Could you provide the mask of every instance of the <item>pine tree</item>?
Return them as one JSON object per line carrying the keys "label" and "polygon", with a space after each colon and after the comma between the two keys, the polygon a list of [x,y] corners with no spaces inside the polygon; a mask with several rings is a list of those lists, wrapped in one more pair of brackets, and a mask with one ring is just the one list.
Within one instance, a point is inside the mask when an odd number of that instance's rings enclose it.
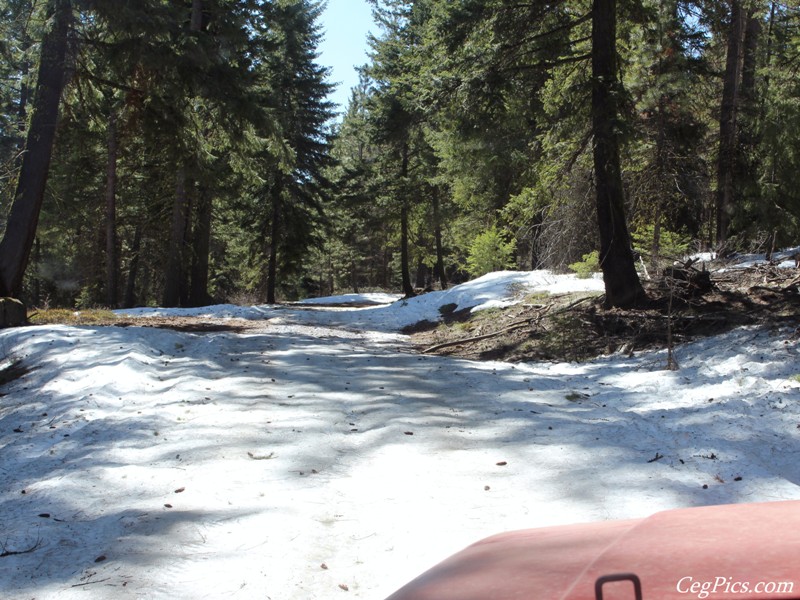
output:
{"label": "pine tree", "polygon": [[735,209],[736,199],[735,181],[738,111],[739,113],[742,65],[741,60],[746,18],[746,14],[741,0],[730,0],[730,12],[727,37],[727,48],[719,124],[719,150],[717,167],[716,239],[716,243],[719,248],[724,246],[728,236],[732,216]]}
{"label": "pine tree", "polygon": [[407,298],[415,295],[410,275],[409,232],[409,215],[411,196],[409,181],[409,166],[412,152],[411,143],[416,117],[403,61],[407,59],[413,43],[410,19],[412,3],[392,0],[387,2],[372,0],[373,14],[384,32],[381,38],[374,37],[370,40],[373,53],[373,60],[367,72],[374,83],[374,89],[370,97],[370,113],[372,121],[373,140],[385,150],[381,155],[391,187],[387,187],[400,227],[400,271],[402,291]]}
{"label": "pine tree", "polygon": [[[577,113],[575,104],[586,106],[591,97],[591,134],[593,141],[597,216],[607,301],[613,307],[639,302],[644,296],[634,265],[625,213],[620,161],[620,135],[625,118],[618,105],[623,89],[617,78],[616,19],[616,3],[595,2],[591,11],[586,11],[584,3],[559,3],[537,2],[511,6],[498,0],[456,6],[448,10],[435,31],[441,40],[435,43],[442,49],[438,55],[445,68],[439,73],[444,90],[468,88],[471,98],[481,98],[485,106],[502,108],[493,112],[508,119],[519,118],[521,105],[528,109],[527,142],[529,148],[535,148],[547,127],[558,128],[558,123],[546,122],[541,105],[529,101],[527,105],[514,103],[520,90],[532,97],[541,99],[548,89],[564,84],[554,78],[554,72],[560,68],[577,70],[591,58],[592,75],[579,80],[579,91],[571,90],[571,105],[564,107],[570,121]],[[518,178],[514,192],[518,197],[524,194],[524,188],[538,186],[535,176],[527,180]],[[534,151],[530,158],[535,161],[543,157]],[[592,32],[585,33],[586,23],[592,23]],[[587,144],[577,143],[578,152]],[[483,139],[491,138],[492,133],[482,135]],[[573,165],[578,154],[569,160]],[[449,52],[452,59],[442,58]],[[581,127],[586,132],[588,123]]]}
{"label": "pine tree", "polygon": [[620,85],[617,79],[616,18],[616,0],[594,0],[592,12],[592,124],[597,214],[600,237],[599,258],[605,285],[606,305],[612,307],[626,307],[641,303],[645,297],[634,263],[631,240],[628,231],[625,213],[619,149],[620,114],[617,99],[620,95]]}
{"label": "pine tree", "polygon": [[72,15],[72,6],[70,0],[51,0],[47,6],[47,17],[52,20],[52,26],[46,31],[42,40],[37,81],[31,111],[24,152],[13,203],[10,210],[6,227],[0,246],[0,296],[20,296],[24,277],[32,249],[48,177],[62,91],[66,81],[66,60],[69,26]]}
{"label": "pine tree", "polygon": [[284,159],[276,163],[269,156],[266,168],[271,171],[264,175],[265,182],[260,191],[266,201],[265,214],[269,229],[266,283],[266,302],[272,304],[276,302],[279,270],[290,272],[310,244],[315,222],[319,220],[327,182],[324,176],[324,169],[328,161],[328,121],[333,115],[333,104],[326,98],[333,87],[327,82],[328,70],[317,63],[317,47],[321,39],[320,27],[317,23],[323,4],[306,0],[278,0],[265,11],[265,39],[270,48],[264,67],[274,95],[272,100],[282,140]]}
{"label": "pine tree", "polygon": [[[634,234],[638,241],[637,250],[650,259],[651,273],[657,273],[662,256],[662,239],[682,233],[698,240],[705,236],[702,226],[703,210],[710,194],[708,157],[704,151],[709,130],[708,114],[698,114],[697,107],[702,104],[704,74],[709,70],[707,62],[697,51],[700,40],[695,26],[688,22],[681,1],[647,2],[641,20],[626,25],[623,36],[624,54],[628,56],[624,78],[626,88],[631,97],[632,128],[627,149],[623,157],[625,168],[624,182],[631,196]],[[667,254],[665,258],[680,258]]]}

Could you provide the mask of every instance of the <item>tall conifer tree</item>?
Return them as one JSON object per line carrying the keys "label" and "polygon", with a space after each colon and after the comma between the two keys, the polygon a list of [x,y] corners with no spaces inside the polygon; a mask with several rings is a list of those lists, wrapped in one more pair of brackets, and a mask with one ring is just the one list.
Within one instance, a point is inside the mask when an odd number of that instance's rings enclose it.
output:
{"label": "tall conifer tree", "polygon": [[3,237],[0,243],[0,296],[19,296],[22,291],[23,276],[27,267],[35,236],[44,197],[58,118],[61,96],[66,80],[65,64],[67,52],[69,26],[72,18],[72,6],[70,0],[50,0],[47,5],[47,17],[52,24],[45,32],[41,45],[38,73],[22,162],[16,190]]}

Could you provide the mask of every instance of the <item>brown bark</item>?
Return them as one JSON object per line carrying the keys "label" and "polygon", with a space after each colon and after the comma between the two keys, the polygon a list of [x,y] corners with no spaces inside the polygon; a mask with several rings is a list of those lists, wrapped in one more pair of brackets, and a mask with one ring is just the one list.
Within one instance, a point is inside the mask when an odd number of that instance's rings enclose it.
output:
{"label": "brown bark", "polygon": [[619,121],[617,99],[620,89],[617,79],[616,38],[616,0],[594,0],[592,15],[592,115],[593,149],[598,224],[600,237],[600,262],[606,290],[606,305],[610,307],[626,307],[642,302],[646,297],[635,269],[630,237],[624,211],[624,193],[621,175],[619,153]]}
{"label": "brown bark", "polygon": [[117,110],[112,108],[109,118],[107,136],[107,166],[105,204],[106,212],[105,216],[106,236],[106,301],[109,307],[116,308],[118,300],[119,264],[117,245],[116,206],[117,170],[118,140],[117,135]]}
{"label": "brown bark", "polygon": [[276,291],[278,251],[281,223],[281,196],[282,190],[277,183],[276,188],[272,194],[271,205],[270,248],[268,260],[267,285],[267,296],[266,300],[267,304],[276,304]]}
{"label": "brown bark", "polygon": [[770,86],[770,76],[772,65],[773,46],[774,28],[777,9],[776,2],[771,2],[768,20],[765,45],[766,47],[764,63],[764,72],[761,103],[760,109],[763,114],[764,108],[763,103],[769,92]]}
{"label": "brown bark", "polygon": [[442,238],[442,232],[440,208],[440,201],[438,193],[438,189],[435,189],[433,195],[433,205],[434,233],[436,256],[436,264],[434,270],[434,274],[438,279],[442,290],[447,289],[447,278],[444,265],[444,257]]}
{"label": "brown bark", "polygon": [[187,193],[185,170],[180,168],[176,177],[176,184],[171,223],[170,237],[162,305],[166,307],[175,307],[180,305],[184,278],[185,274],[184,267],[185,251],[184,253],[187,218],[189,211],[189,197]]}
{"label": "brown bark", "polygon": [[729,232],[732,214],[735,208],[735,188],[737,121],[742,65],[742,50],[745,21],[745,13],[741,6],[740,0],[731,0],[731,16],[728,33],[727,52],[720,115],[719,151],[717,164],[716,245],[721,249],[727,240]]}
{"label": "brown bark", "polygon": [[136,295],[135,291],[140,261],[140,253],[143,228],[141,224],[137,224],[131,250],[131,258],[129,263],[129,267],[123,306],[126,308],[134,307],[136,303]]}
{"label": "brown bark", "polygon": [[192,241],[193,245],[192,260],[191,285],[188,303],[192,306],[203,306],[211,303],[211,298],[208,292],[209,261],[212,217],[212,200],[207,189],[201,186],[198,191],[196,207],[196,221]]}
{"label": "brown bark", "polygon": [[416,295],[411,281],[410,272],[410,266],[408,220],[408,202],[406,196],[407,193],[405,184],[408,176],[408,166],[409,162],[408,153],[408,144],[404,143],[402,150],[401,163],[401,179],[403,186],[400,215],[401,223],[401,274],[402,290],[405,297],[410,298]]}
{"label": "brown bark", "polygon": [[0,296],[21,296],[23,278],[30,258],[44,196],[56,130],[61,95],[65,82],[65,65],[68,31],[72,9],[70,0],[51,0],[49,7],[53,24],[51,29],[46,32],[42,41],[41,56],[29,127],[17,185],[3,238],[0,242]]}
{"label": "brown bark", "polygon": [[401,274],[402,290],[406,298],[410,298],[416,295],[411,280],[410,273],[409,256],[408,209],[405,203],[401,207],[401,212],[400,216],[401,222]]}
{"label": "brown bark", "polygon": [[750,9],[746,16],[744,32],[741,95],[744,110],[754,112],[757,98],[757,88],[756,84],[757,74],[757,58],[759,43],[761,36],[761,21],[754,11]]}
{"label": "brown bark", "polygon": [[747,12],[744,31],[739,116],[737,129],[736,194],[735,206],[740,206],[747,202],[748,207],[758,204],[760,194],[757,174],[756,151],[759,141],[759,108],[757,78],[757,61],[761,31],[761,20],[752,9]]}
{"label": "brown bark", "polygon": [[195,32],[201,31],[202,27],[203,17],[202,12],[203,4],[202,0],[192,0],[192,8],[190,24],[190,31]]}

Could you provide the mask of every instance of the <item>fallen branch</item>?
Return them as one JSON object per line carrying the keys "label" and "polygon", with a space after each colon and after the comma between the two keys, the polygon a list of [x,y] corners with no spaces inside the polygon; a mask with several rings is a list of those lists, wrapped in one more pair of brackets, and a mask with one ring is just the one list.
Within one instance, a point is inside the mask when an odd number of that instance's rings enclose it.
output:
{"label": "fallen branch", "polygon": [[37,549],[41,544],[41,539],[37,539],[33,546],[24,550],[15,551],[11,550],[8,550],[4,544],[2,544],[2,552],[0,552],[0,558],[16,555],[20,555],[24,554],[31,553]]}
{"label": "fallen branch", "polygon": [[110,578],[106,578],[104,579],[93,581],[88,581],[75,584],[74,583],[71,587],[75,588],[80,587],[102,583],[109,581]]}
{"label": "fallen branch", "polygon": [[[423,350],[421,354],[431,353],[446,348],[470,343],[492,338],[539,322],[549,311],[553,305],[551,304],[543,307],[539,313],[534,317],[524,319],[513,323],[502,329],[497,331],[468,338],[440,343]],[[561,314],[588,300],[596,298],[596,296],[585,296],[551,313],[550,316]]]}
{"label": "fallen branch", "polygon": [[793,278],[788,284],[785,284],[781,291],[785,292],[796,291],[792,289],[792,288],[796,287],[800,283],[800,276]]}
{"label": "fallen branch", "polygon": [[434,352],[446,348],[470,343],[487,339],[530,325],[532,321],[537,321],[538,317],[516,322],[498,331],[453,341],[446,342],[435,345],[423,350],[422,354]]}
{"label": "fallen branch", "polygon": [[251,459],[256,460],[267,460],[275,458],[275,456],[274,452],[271,452],[267,455],[256,455],[250,452],[247,452],[247,454]]}
{"label": "fallen branch", "polygon": [[600,296],[585,296],[575,301],[562,308],[551,314],[556,315],[566,312],[570,310],[576,306],[586,301],[595,299]]}

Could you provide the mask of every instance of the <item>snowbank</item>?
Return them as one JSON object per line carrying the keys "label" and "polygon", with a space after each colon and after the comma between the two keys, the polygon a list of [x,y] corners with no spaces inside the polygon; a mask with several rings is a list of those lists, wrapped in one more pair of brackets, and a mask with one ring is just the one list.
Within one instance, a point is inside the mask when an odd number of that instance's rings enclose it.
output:
{"label": "snowbank", "polygon": [[192,333],[137,327],[31,327],[0,332],[0,348],[29,371],[0,389],[0,512],[3,523],[0,597],[49,599],[200,598],[283,599],[382,598],[445,556],[478,539],[505,530],[616,518],[637,518],[662,509],[708,504],[800,498],[798,344],[795,332],[747,328],[677,348],[680,371],[667,371],[664,352],[609,357],[584,364],[505,364],[413,355],[390,327],[435,314],[442,304],[476,307],[513,298],[517,287],[578,285],[547,274],[506,273],[489,276],[454,289],[379,308],[328,310],[223,307],[204,314],[266,319],[261,327],[240,335],[228,332]]}
{"label": "snowbank", "polygon": [[[389,332],[397,331],[422,321],[436,322],[441,318],[440,307],[455,304],[455,310],[468,309],[477,310],[511,305],[522,300],[526,294],[538,293],[603,292],[603,283],[600,275],[586,279],[580,279],[574,275],[554,274],[548,271],[519,272],[515,271],[504,271],[490,274],[445,290],[430,292],[405,300],[390,294],[349,294],[342,297],[329,297],[303,300],[299,307],[273,306],[268,305],[244,307],[229,305],[220,305],[191,309],[139,308],[114,311],[119,315],[135,317],[161,317],[176,316],[218,318],[238,318],[250,320],[272,319],[274,323],[312,323],[363,330]],[[317,304],[352,304],[367,305],[376,303],[382,304],[344,310],[327,307],[317,308]],[[311,315],[306,308],[315,308]]]}

